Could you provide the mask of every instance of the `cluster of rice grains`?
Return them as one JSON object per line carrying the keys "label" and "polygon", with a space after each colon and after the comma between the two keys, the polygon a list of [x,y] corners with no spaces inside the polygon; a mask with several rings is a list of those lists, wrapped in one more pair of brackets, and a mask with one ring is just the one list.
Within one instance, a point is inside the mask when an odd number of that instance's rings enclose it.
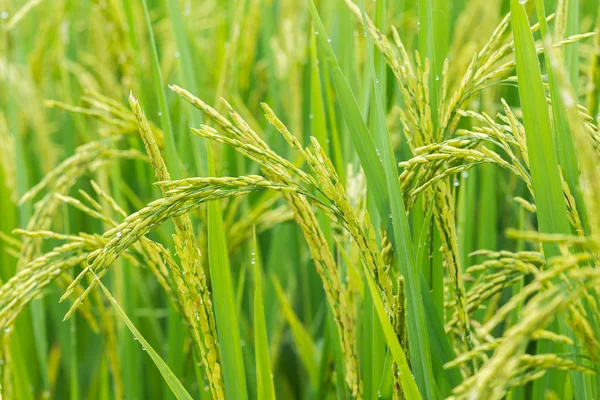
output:
{"label": "cluster of rice grains", "polygon": [[[296,312],[291,291],[271,272],[269,285],[287,323],[310,387],[304,395],[371,398],[373,393],[397,399],[433,396],[455,399],[504,398],[526,399],[536,395],[579,398],[600,397],[597,374],[600,322],[598,318],[600,227],[600,132],[590,110],[597,110],[600,79],[600,40],[595,33],[572,33],[572,0],[558,0],[558,12],[547,17],[537,0],[538,23],[524,28],[530,37],[545,36],[529,49],[515,27],[524,11],[500,17],[501,1],[471,1],[457,20],[449,58],[438,66],[422,45],[410,56],[410,40],[391,25],[389,38],[381,24],[381,7],[370,20],[362,2],[340,1],[396,80],[387,86],[398,98],[384,106],[395,155],[404,155],[397,175],[407,216],[424,226],[411,226],[420,282],[432,296],[420,300],[429,314],[424,318],[433,360],[421,360],[409,347],[410,280],[400,273],[397,242],[376,209],[363,162],[353,154],[342,155],[339,135],[345,128],[336,119],[335,92],[325,64],[320,71],[317,41],[293,37],[299,27],[289,22],[269,45],[279,55],[268,66],[253,64],[259,35],[260,1],[248,0],[246,18],[243,5],[231,8],[248,32],[241,37],[237,21],[229,39],[216,90],[219,106],[211,106],[197,96],[195,79],[183,79],[188,85],[169,85],[173,111],[185,116],[200,111],[189,131],[208,156],[199,165],[252,161],[252,172],[233,176],[194,173],[188,158],[168,160],[175,153],[171,129],[153,124],[132,92],[128,109],[121,101],[100,93],[102,89],[79,63],[68,68],[81,72],[81,106],[53,99],[42,102],[49,109],[94,123],[99,137],[78,147],[60,163],[44,159],[42,180],[24,192],[19,181],[19,147],[6,114],[0,111],[0,166],[11,201],[23,207],[35,200],[27,219],[11,235],[0,231],[4,251],[15,261],[15,272],[0,286],[0,398],[16,398],[15,380],[19,375],[12,341],[18,316],[54,283],[64,292],[60,300],[70,304],[65,320],[77,314],[95,334],[101,335],[114,398],[126,398],[127,384],[118,333],[126,319],[101,296],[107,273],[125,268],[149,271],[144,282],[152,280],[184,325],[182,350],[193,363],[192,377],[204,398],[232,398],[227,379],[233,370],[216,305],[224,300],[215,293],[211,262],[202,253],[216,251],[207,235],[206,204],[218,204],[225,212],[226,259],[249,251],[254,232],[276,244],[267,234],[282,224],[295,224],[305,241],[296,250],[310,257],[324,294],[323,307],[307,317]],[[568,230],[544,231],[537,222],[548,218],[537,172],[539,165],[523,121],[532,115],[501,86],[524,86],[515,69],[530,67],[520,52],[546,57],[549,76],[543,79],[543,104],[553,109],[553,128],[565,122],[577,152],[574,172],[563,165],[564,149],[545,149],[559,153],[555,190],[564,207]],[[323,71],[322,108],[321,123],[336,134],[303,133],[301,90],[288,89],[285,118],[274,104],[260,103],[264,117],[256,118],[262,87],[249,97],[256,100],[256,108],[228,87],[238,61],[240,92],[248,91],[266,70],[291,71],[289,81],[301,86],[302,76],[294,67],[305,56],[291,50],[309,47],[317,75]],[[467,212],[468,176],[488,164],[502,173],[502,194],[493,198],[503,213],[487,229],[514,227],[503,232],[505,249],[481,249],[467,244],[464,232],[489,235],[465,226],[482,211]],[[259,389],[266,380],[282,397],[299,390],[298,377],[283,368],[281,386],[256,356],[256,370],[247,359],[254,353],[245,348],[242,364]],[[588,83],[584,97],[573,94],[564,65],[566,49],[575,44],[583,46]],[[119,11],[116,33],[123,62],[120,78],[134,82],[136,63],[125,22],[143,27]],[[243,337],[260,341],[250,333],[244,266],[232,290]],[[116,183],[123,163],[135,164],[135,172],[145,183],[152,168],[155,200],[136,194],[129,182]],[[177,398],[191,398],[177,377],[153,349],[151,356]],[[286,351],[283,321],[269,332],[269,354],[274,366]],[[31,0],[9,21],[9,31],[43,2]],[[426,393],[417,365],[427,364],[436,388]],[[189,57],[178,31],[163,46],[178,45],[174,58]],[[486,40],[470,37],[464,26],[472,24],[489,33]],[[547,383],[549,374],[566,370],[567,384]],[[69,229],[73,214],[86,221],[78,234]],[[2,59],[0,78],[19,76]],[[156,57],[155,71],[172,69],[170,58],[160,66]],[[249,50],[237,59],[233,49],[240,43]],[[254,249],[250,268],[262,275]],[[554,24],[554,43],[545,37],[549,23]],[[301,12],[288,4],[281,13]],[[219,6],[207,1],[207,15]],[[170,109],[159,103],[160,118]],[[45,121],[37,116],[32,125],[43,126]],[[121,294],[134,289],[110,287]],[[121,9],[112,3],[104,13]],[[185,178],[171,169],[180,165]],[[51,352],[48,366],[58,363]],[[218,97],[231,94],[231,104]],[[42,396],[50,397],[49,382]],[[169,0],[169,13],[178,8]],[[585,97],[588,109],[577,102]],[[512,8],[526,4],[513,0]]]}

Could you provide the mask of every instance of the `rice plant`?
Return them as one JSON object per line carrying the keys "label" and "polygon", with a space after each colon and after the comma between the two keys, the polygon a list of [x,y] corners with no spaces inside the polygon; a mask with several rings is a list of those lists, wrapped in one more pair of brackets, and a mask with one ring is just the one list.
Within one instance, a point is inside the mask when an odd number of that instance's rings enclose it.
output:
{"label": "rice plant", "polygon": [[202,0],[81,0],[0,0],[0,399],[512,399],[595,399],[600,398],[600,116],[600,2],[593,0],[330,0]]}

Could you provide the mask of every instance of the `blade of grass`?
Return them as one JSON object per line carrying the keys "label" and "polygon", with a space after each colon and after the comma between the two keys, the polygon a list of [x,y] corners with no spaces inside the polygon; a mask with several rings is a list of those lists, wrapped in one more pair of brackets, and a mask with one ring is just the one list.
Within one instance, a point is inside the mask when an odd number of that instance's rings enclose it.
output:
{"label": "blade of grass", "polygon": [[[579,42],[575,42],[564,48],[564,53],[565,67],[568,73],[571,85],[575,93],[578,93],[579,83]],[[580,0],[568,0],[567,3],[566,12],[565,37],[569,37],[580,33]],[[557,38],[557,40],[561,40],[564,38]]]}
{"label": "blade of grass", "polygon": [[273,284],[282,309],[283,314],[290,327],[300,357],[307,371],[311,384],[313,388],[318,388],[319,382],[318,369],[318,363],[316,357],[318,353],[317,348],[310,333],[296,315],[284,292],[279,281],[275,275],[271,275],[271,280]]}
{"label": "blade of grass", "polygon": [[390,371],[384,371],[383,368],[385,357],[385,338],[369,291],[364,294],[363,312],[364,316],[363,321],[363,377],[364,394],[366,398],[376,398],[379,391],[379,386],[382,376]]}
{"label": "blade of grass", "polygon": [[397,337],[385,311],[383,303],[374,281],[365,265],[364,275],[365,275],[375,308],[389,347],[394,359],[398,366],[400,375],[400,379],[404,393],[408,399],[421,399],[421,395],[413,377],[404,352],[401,347]]}
{"label": "blade of grass", "polygon": [[[582,220],[584,231],[589,232],[587,221],[587,215],[580,190],[580,175],[568,113],[561,91],[570,91],[569,87],[565,87],[565,83],[559,84],[552,61],[551,47],[552,39],[545,16],[544,1],[536,0],[536,6],[542,37],[546,48],[544,54],[546,62],[552,107],[555,147],[559,164],[563,172],[564,178],[573,193],[578,210]],[[592,396],[592,390],[589,384],[590,378],[574,371],[569,371],[571,385],[576,393]],[[572,53],[569,45],[565,51],[566,68],[570,71],[571,86],[577,87],[579,70],[575,71],[571,68],[578,68],[577,54]],[[568,1],[567,30],[573,29],[573,24],[578,25],[578,20],[573,22],[573,15],[578,16],[578,5],[573,6],[574,1]],[[569,351],[577,355],[577,348],[569,345]],[[577,340],[573,333],[568,332],[572,339]],[[592,313],[586,305],[587,313]],[[561,349],[553,349],[556,351]]]}
{"label": "blade of grass", "polygon": [[[330,154],[328,132],[326,124],[326,117],[323,99],[317,44],[315,35],[311,35],[310,50],[311,59],[310,82],[310,114],[309,114],[311,134],[319,141],[327,156]],[[330,246],[332,245],[331,230],[331,219],[326,216],[323,212],[317,212],[318,221],[324,235]],[[312,314],[307,311],[317,308],[318,304],[314,304],[314,299],[309,296],[303,300],[304,304],[304,321],[309,327],[312,323]],[[320,282],[309,278],[315,275],[308,275],[308,269],[304,268],[305,275],[303,282],[304,290],[312,292],[314,286],[319,286]],[[311,27],[311,31],[314,31],[314,27]]]}
{"label": "blade of grass", "polygon": [[[372,187],[378,209],[387,232],[393,244],[397,263],[403,276],[405,277],[408,290],[407,307],[408,313],[414,317],[408,319],[408,330],[410,354],[415,377],[422,394],[428,398],[435,398],[435,386],[432,372],[429,339],[421,295],[419,271],[415,269],[412,244],[407,220],[390,138],[385,125],[385,118],[382,112],[383,108],[378,91],[374,91],[379,113],[380,128],[378,130],[382,136],[382,142],[388,144],[381,151],[375,147],[372,137],[363,119],[354,95],[338,63],[313,1],[310,1],[310,10],[322,45],[326,51],[326,58],[330,64],[335,88],[355,147],[366,175],[368,184]],[[368,54],[370,68],[374,68],[372,54]]]}
{"label": "blade of grass", "polygon": [[[311,35],[310,46],[312,66],[310,84],[310,105],[311,109],[309,118],[311,127],[311,133],[319,142],[323,148],[326,155],[330,158],[330,144],[329,133],[327,126],[323,92],[321,81],[319,54],[316,35]],[[334,363],[337,376],[346,376],[343,353],[338,339],[339,334],[333,320],[333,316],[328,309],[326,320],[326,324],[325,335],[329,335],[331,342],[331,349],[334,355]],[[329,246],[333,248],[333,240],[332,236],[331,219],[322,212],[318,212],[317,216],[319,224],[327,241]],[[348,397],[347,386],[342,380],[336,381],[336,392],[339,399],[344,399]],[[313,287],[321,286],[317,280],[304,279],[310,286],[307,290],[314,291]],[[315,309],[320,305],[310,297],[303,300]],[[305,315],[305,322],[307,326],[311,326],[313,322],[313,316]],[[311,26],[311,32],[314,32],[314,26]],[[324,353],[321,357],[328,357]],[[323,301],[321,296],[318,301]],[[318,386],[314,390],[319,391]],[[338,140],[335,136],[333,140]],[[303,270],[308,272],[308,268]],[[335,151],[335,142],[333,145]],[[329,117],[333,118],[334,114]]]}
{"label": "blade of grass", "polygon": [[[165,160],[167,167],[172,179],[179,179],[181,175],[178,155],[174,137],[174,133],[166,97],[158,53],[148,8],[147,1],[143,0],[142,1],[147,30],[150,42],[152,73],[155,95],[158,101],[159,115],[162,129],[164,133],[165,149]],[[169,354],[169,358],[178,373],[183,371],[183,356],[184,331],[182,322],[180,317],[172,306],[169,306],[169,328],[168,332]]]}
{"label": "blade of grass", "polygon": [[159,114],[162,129],[164,133],[166,160],[167,167],[171,175],[172,179],[179,179],[181,176],[179,165],[179,159],[177,153],[174,137],[173,129],[166,97],[163,81],[159,58],[148,8],[146,0],[142,0],[148,35],[150,40],[152,72],[153,76],[153,83],[158,104]]}
{"label": "blade of grass", "polygon": [[[457,369],[444,369],[443,365],[456,357],[447,335],[431,335],[430,342],[432,349],[433,364],[436,369],[436,382],[438,386],[444,389],[440,394],[444,398],[450,395],[449,389],[458,386],[462,380],[460,373]],[[429,253],[429,247],[426,242],[432,221],[434,204],[432,202],[427,209],[423,221],[420,232],[417,237],[415,262],[420,271],[423,269],[424,265],[428,263]],[[443,332],[444,329],[442,321],[439,315],[440,310],[437,309],[432,296],[423,296],[424,310],[430,318],[427,318],[428,328],[429,332]],[[428,285],[423,275],[421,275],[421,292],[429,291]],[[440,384],[442,379],[446,386]],[[432,236],[428,240],[435,240]],[[439,290],[443,293],[443,286]],[[439,277],[433,277],[434,280]]]}
{"label": "blade of grass", "polygon": [[[578,106],[574,89],[567,76],[568,70],[559,63],[551,41],[547,39],[544,43],[548,66],[548,74],[553,76],[552,84],[556,86],[555,90],[558,95],[556,99],[556,105],[565,111],[565,120],[569,125],[569,133],[574,134],[569,138],[573,140],[573,145],[578,144],[580,149],[578,153],[579,163],[587,179],[595,181],[597,186],[598,157],[596,153],[588,151],[592,145],[588,135],[584,130]],[[573,393],[586,398],[595,398],[600,388],[600,381],[597,376],[593,378],[570,370],[569,375],[570,379],[568,388],[572,388]],[[596,338],[600,332],[597,314],[591,310],[590,303],[584,302],[583,307]],[[578,350],[577,346],[569,345],[569,352],[573,353],[579,362],[584,362],[585,357]],[[592,292],[590,295],[593,303],[598,301],[597,293]],[[569,331],[570,338],[576,343],[577,338],[573,332]],[[538,11],[544,15],[543,4],[539,6]],[[595,209],[593,202],[589,206]],[[587,186],[583,183],[581,187]],[[586,148],[581,150],[582,146]]]}
{"label": "blade of grass", "polygon": [[[511,14],[516,56],[516,63],[519,93],[523,116],[533,187],[537,209],[537,219],[540,232],[549,233],[570,234],[570,229],[558,167],[558,162],[553,141],[549,114],[542,80],[542,76],[534,41],[524,3],[518,0],[511,0]],[[539,397],[550,388],[559,395],[563,396],[564,373],[552,369],[548,374],[534,383],[534,396]],[[544,255],[549,258],[560,254],[557,244],[545,242],[543,245]],[[537,351],[543,353],[559,351],[557,344],[540,341]],[[559,320],[558,325],[562,325]]]}
{"label": "blade of grass", "polygon": [[328,335],[329,325],[327,322],[325,328],[326,332],[323,336],[323,344],[321,348],[322,356],[319,365],[319,387],[317,391],[317,398],[321,399],[325,398],[329,392],[331,381],[331,370],[330,365],[334,362],[331,349],[333,341],[338,339],[329,334]]}
{"label": "blade of grass", "polygon": [[[208,205],[208,239],[210,276],[213,290],[213,297],[216,323],[223,363],[223,374],[225,382],[225,392],[228,397],[242,400],[247,399],[247,392],[246,381],[238,319],[236,311],[235,296],[230,267],[228,251],[219,201],[211,201]],[[208,176],[214,176],[215,170],[210,145],[207,149],[208,157]]]}
{"label": "blade of grass", "polygon": [[275,399],[275,394],[269,350],[269,346],[263,300],[261,278],[262,273],[260,253],[255,229],[253,235],[253,250],[252,263],[254,267],[254,319],[253,323],[254,327],[255,352],[256,362],[257,386],[257,398],[266,400]]}
{"label": "blade of grass", "polygon": [[[593,53],[591,57],[589,68],[588,77],[589,87],[587,93],[586,105],[591,116],[597,115],[599,108],[598,106],[600,98],[600,36],[597,35],[594,39],[593,48]],[[597,17],[600,15],[600,2],[597,7],[595,29],[600,32],[600,18]]]}
{"label": "blade of grass", "polygon": [[[38,370],[42,379],[42,387],[45,392],[49,393],[49,384],[47,363],[48,357],[48,344],[47,337],[44,301],[40,298],[31,302],[30,307],[30,315],[31,321],[26,328],[33,332],[34,343],[38,364]],[[16,106],[12,100],[12,96],[8,95],[7,108],[7,120],[9,132],[15,132],[12,134],[13,140],[16,165],[16,187],[18,198],[20,198],[29,190],[30,174],[30,166],[27,162],[25,150],[25,144],[22,137],[17,130],[14,125],[16,121]],[[18,207],[19,226],[25,229],[32,214],[32,205],[28,202]],[[16,41],[20,38],[14,31],[11,38]],[[6,53],[6,62],[9,66],[9,52]],[[25,382],[28,379],[25,373],[22,378]],[[10,95],[10,91],[7,85],[6,93]],[[15,348],[16,351],[23,351],[24,347],[18,350]],[[9,39],[8,31],[5,39]],[[9,79],[5,79],[8,86]],[[21,375],[21,370],[16,372]],[[23,329],[23,325],[17,329]]]}
{"label": "blade of grass", "polygon": [[[196,93],[200,93],[195,74],[192,56],[180,10],[176,0],[166,0],[167,8],[175,36],[175,40],[177,45],[177,52],[181,61],[180,67],[184,86]],[[191,140],[191,146],[193,150],[193,156],[196,166],[196,171],[199,176],[204,176],[207,170],[206,144],[206,140],[202,138],[196,137]],[[194,110],[188,107],[189,116],[189,122],[193,127],[197,127],[202,122],[200,114]],[[185,136],[180,140],[188,140]],[[190,131],[186,128],[185,132]]]}
{"label": "blade of grass", "polygon": [[[540,66],[536,53],[534,40],[530,28],[524,5],[518,0],[511,0],[512,22],[515,43],[516,61],[518,82],[529,156],[530,160],[532,180],[537,209],[537,215],[540,231],[546,233],[553,233],[570,234],[570,229],[558,168],[558,161],[554,149],[550,119],[544,91]],[[551,257],[559,254],[557,244],[544,243],[544,252],[546,257]]]}
{"label": "blade of grass", "polygon": [[120,317],[134,336],[135,339],[139,341],[144,351],[146,351],[171,389],[177,399],[187,399],[191,400],[192,398],[168,366],[140,333],[119,305],[116,300],[97,276],[96,278],[98,283],[104,293]]}
{"label": "blade of grass", "polygon": [[[339,332],[336,326],[331,309],[327,308],[325,324],[325,335],[329,335],[333,356],[336,376],[345,376],[346,372],[343,353],[339,338]],[[343,379],[335,379],[335,387],[337,398],[339,400],[343,400],[351,397],[350,393],[348,393],[348,387],[346,383]],[[321,357],[326,357],[322,352]]]}
{"label": "blade of grass", "polygon": [[[438,113],[437,109],[440,83],[438,77],[440,72],[438,64],[442,65],[436,52],[436,46],[438,39],[436,33],[438,29],[443,30],[446,24],[439,24],[440,19],[434,16],[434,11],[439,13],[437,6],[449,2],[442,0],[419,0],[418,5],[419,20],[418,24],[419,38],[419,51],[422,57],[428,58],[430,62],[432,72],[429,76],[429,89],[430,103],[432,108],[431,115],[434,127],[438,127]],[[446,35],[441,35],[442,39]]]}
{"label": "blade of grass", "polygon": [[[324,27],[312,0],[310,9],[321,43],[324,48],[327,60],[330,64],[333,81],[356,150],[359,156],[369,184],[376,195],[375,200],[386,229],[392,241],[400,270],[407,282],[408,294],[407,304],[409,314],[415,317],[408,320],[409,344],[413,368],[418,385],[424,395],[429,398],[434,398],[435,388],[432,369],[426,318],[421,298],[420,279],[414,265],[412,245],[397,173],[389,137],[383,122],[381,132],[386,132],[388,146],[381,153],[376,147],[362,117],[358,105],[331,47]],[[382,108],[380,98],[376,97],[379,102],[378,108]],[[431,294],[427,291],[423,291],[426,296]]]}
{"label": "blade of grass", "polygon": [[[554,125],[554,139],[555,149],[563,175],[575,198],[584,227],[588,227],[585,218],[586,214],[583,210],[583,202],[580,195],[579,186],[579,172],[572,135],[565,107],[560,97],[560,89],[556,82],[553,69],[550,64],[549,55],[544,52],[547,67],[548,79],[552,104],[552,113]],[[552,41],[552,39],[546,19],[545,10],[543,1],[535,0],[541,34],[544,41]],[[573,55],[571,46],[567,46],[565,50],[565,60],[570,68],[578,67],[577,58],[577,54]],[[572,25],[572,12],[577,13],[577,7],[573,10],[573,6],[569,6],[569,14],[570,18],[567,19],[567,26]],[[579,70],[573,73],[571,69],[571,82],[575,86]],[[577,3],[569,0],[569,4]]]}

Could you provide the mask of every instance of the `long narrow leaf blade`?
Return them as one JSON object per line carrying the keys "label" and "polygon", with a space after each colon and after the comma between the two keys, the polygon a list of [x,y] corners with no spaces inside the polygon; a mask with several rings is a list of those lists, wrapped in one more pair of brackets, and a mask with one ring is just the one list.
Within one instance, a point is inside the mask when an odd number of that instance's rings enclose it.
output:
{"label": "long narrow leaf blade", "polygon": [[148,354],[173,392],[177,399],[187,399],[191,400],[192,398],[180,382],[167,365],[136,328],[109,291],[100,280],[96,278],[99,285],[106,296],[108,298],[120,317],[134,336],[135,339],[139,341],[143,348]]}
{"label": "long narrow leaf blade", "polygon": [[[405,279],[408,290],[407,306],[408,312],[412,317],[408,320],[409,347],[412,355],[412,365],[421,393],[431,398],[435,397],[435,386],[431,364],[430,347],[420,286],[420,278],[415,268],[410,234],[393,154],[389,134],[383,135],[388,146],[380,151],[375,146],[371,135],[364,121],[354,95],[338,63],[314,3],[309,3],[312,17],[327,59],[330,64],[333,82],[357,152],[371,188],[374,194],[376,204],[387,232],[392,241],[400,270]],[[376,99],[381,101],[375,91]]]}
{"label": "long narrow leaf blade", "polygon": [[[228,252],[219,201],[211,201],[208,205],[208,241],[210,274],[213,291],[213,300],[217,329],[222,357],[226,396],[242,400],[247,399],[247,389],[240,334],[235,301],[235,293],[232,280]],[[208,149],[209,165],[209,175],[214,176],[215,170],[210,145]]]}
{"label": "long narrow leaf blade", "polygon": [[309,332],[298,318],[289,302],[279,281],[275,275],[270,275],[285,318],[290,326],[298,351],[300,357],[305,366],[311,382],[314,388],[318,387],[319,378],[318,375],[318,364],[316,358],[317,352],[317,348]]}
{"label": "long narrow leaf blade", "polygon": [[[537,218],[540,232],[570,234],[570,229],[559,172],[558,161],[555,151],[549,114],[542,80],[542,76],[533,36],[528,19],[524,2],[517,0],[511,0],[512,24],[515,46],[517,75],[520,101],[522,109],[534,193],[537,210]],[[546,390],[551,389],[562,397],[564,388],[564,373],[554,370],[534,384],[534,396],[541,397]],[[543,246],[545,257],[560,255],[557,244],[545,242]],[[556,344],[539,342],[537,351],[541,353],[558,351]],[[564,323],[558,320],[554,327],[564,332]]]}
{"label": "long narrow leaf blade", "polygon": [[392,353],[394,360],[397,364],[400,372],[400,378],[403,390],[407,399],[422,399],[411,372],[406,356],[397,338],[393,328],[388,318],[384,308],[383,302],[369,271],[365,268],[365,275],[370,290],[374,305],[385,335],[387,343]]}
{"label": "long narrow leaf blade", "polygon": [[[529,24],[524,4],[518,0],[511,0],[512,24],[515,43],[517,74],[519,86],[519,93],[523,115],[528,151],[530,159],[532,180],[537,210],[538,223],[541,231],[547,233],[556,233],[569,234],[570,230],[559,173],[557,157],[554,150],[550,118],[543,86],[541,70],[537,55],[533,36]],[[545,257],[550,257],[558,254],[558,247],[553,244],[544,244]]]}
{"label": "long narrow leaf blade", "polygon": [[262,291],[261,265],[256,234],[254,231],[253,249],[252,262],[254,269],[255,288],[254,289],[254,328],[255,350],[257,382],[257,398],[266,400],[275,399],[275,392],[273,382],[273,375],[271,367],[267,329]]}

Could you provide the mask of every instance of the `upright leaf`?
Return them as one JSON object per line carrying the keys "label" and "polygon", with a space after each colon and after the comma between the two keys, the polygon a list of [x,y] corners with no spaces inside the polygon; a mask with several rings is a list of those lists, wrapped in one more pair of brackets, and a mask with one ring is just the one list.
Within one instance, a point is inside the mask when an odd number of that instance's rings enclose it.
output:
{"label": "upright leaf", "polygon": [[254,230],[253,239],[252,262],[254,270],[254,319],[253,323],[254,327],[255,351],[256,363],[257,385],[257,398],[268,400],[275,399],[275,395],[269,350],[269,346],[263,300],[261,277],[262,273],[259,249],[255,231]]}
{"label": "upright leaf", "polygon": [[[515,46],[517,75],[519,87],[519,93],[523,116],[534,193],[537,210],[537,219],[540,232],[549,233],[570,234],[570,228],[559,172],[558,161],[555,151],[548,108],[542,80],[542,75],[534,41],[525,7],[526,2],[518,0],[511,0],[512,24]],[[553,370],[542,379],[537,381],[534,386],[534,392],[537,397],[542,396],[547,389],[553,389],[559,396],[563,396],[564,373]],[[544,255],[549,258],[560,254],[556,243],[543,242]],[[551,343],[539,342],[538,352],[551,352],[556,346]],[[555,329],[563,324],[558,320]]]}
{"label": "upright leaf", "polygon": [[[534,192],[537,211],[538,224],[541,232],[569,234],[570,230],[558,167],[558,160],[554,149],[551,125],[542,79],[542,75],[534,40],[530,27],[525,7],[526,3],[518,0],[511,0],[512,24],[515,45],[517,74],[519,86],[519,93],[522,110]],[[550,243],[544,243],[544,252],[546,257],[551,257],[559,254],[557,245]]]}
{"label": "upright leaf", "polygon": [[[397,262],[402,275],[405,277],[408,290],[407,306],[408,312],[412,317],[408,319],[408,329],[409,345],[413,370],[421,393],[428,398],[435,398],[435,383],[433,377],[428,331],[421,293],[419,272],[415,269],[412,244],[396,167],[390,138],[384,120],[380,122],[387,146],[380,150],[375,147],[372,137],[365,123],[354,95],[337,61],[326,32],[313,1],[311,0],[310,5],[311,14],[328,62],[330,63],[333,81],[346,122],[369,184],[376,196],[375,200],[387,232],[393,243]],[[375,91],[377,106],[382,109],[381,100]]]}
{"label": "upright leaf", "polygon": [[[227,397],[242,400],[247,399],[246,379],[241,344],[241,340],[235,302],[235,293],[231,276],[228,251],[221,212],[221,206],[219,201],[211,201],[208,205],[208,242],[210,275],[213,289],[213,302],[223,366],[223,374],[225,382],[225,393]],[[209,175],[214,176],[215,172],[214,163],[210,146],[208,147]]]}

